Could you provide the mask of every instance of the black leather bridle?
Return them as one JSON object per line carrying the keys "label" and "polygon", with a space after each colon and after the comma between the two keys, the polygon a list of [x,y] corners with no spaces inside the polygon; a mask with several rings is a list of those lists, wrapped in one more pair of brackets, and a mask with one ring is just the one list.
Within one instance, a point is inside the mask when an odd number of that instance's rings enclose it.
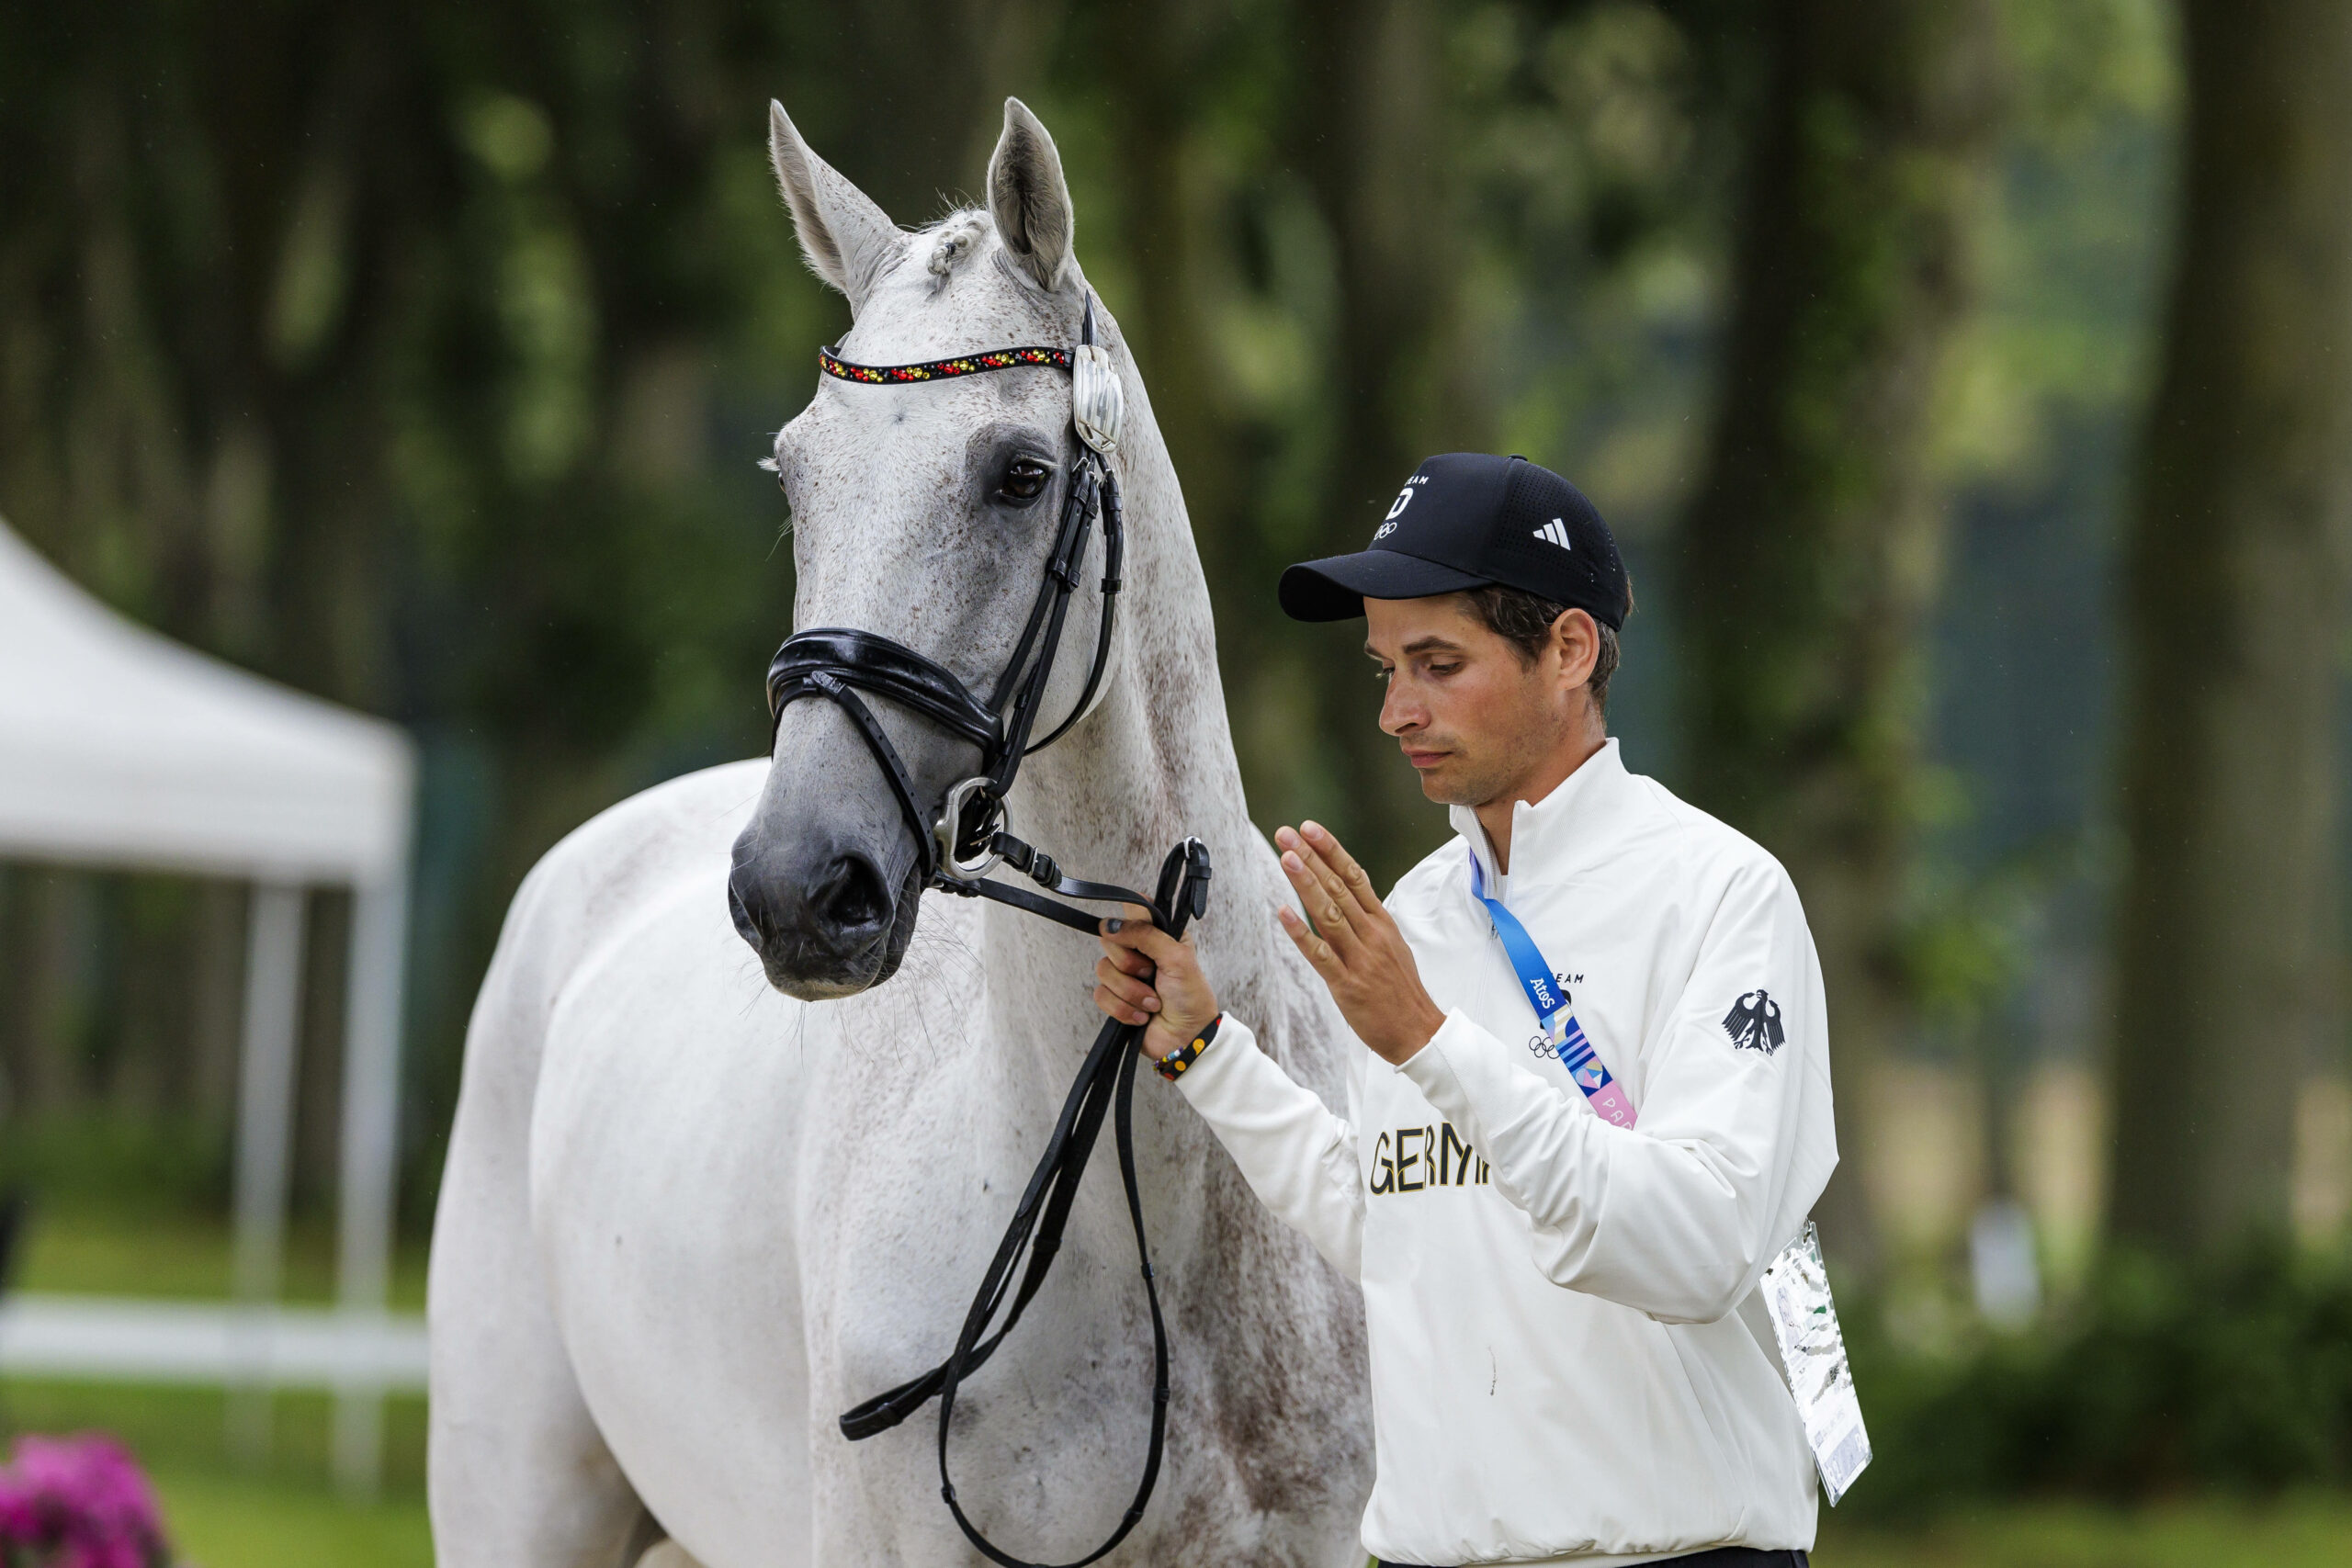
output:
{"label": "black leather bridle", "polygon": [[[1159,928],[1179,937],[1204,911],[1212,867],[1206,846],[1188,837],[1165,856],[1154,895],[1066,876],[1054,859],[1012,835],[1003,805],[1023,759],[1062,737],[1090,711],[1110,660],[1124,539],[1118,483],[1106,460],[1116,446],[1121,403],[1106,354],[1095,344],[1093,300],[1088,298],[1079,349],[1018,348],[896,367],[857,366],[820,350],[820,368],[836,378],[870,385],[910,384],[1028,366],[1058,367],[1072,372],[1076,451],[1052,551],[1021,637],[985,704],[944,665],[889,638],[856,628],[822,627],[797,633],[783,643],[766,675],[773,731],[789,703],[815,695],[840,705],[859,731],[892,788],[916,844],[923,886],[964,897],[988,897],[1094,935],[1097,919],[1057,899],[1141,905]],[[936,1395],[939,1401],[937,1448],[943,1497],[964,1535],[1004,1568],[1042,1568],[996,1548],[964,1514],[948,1470],[947,1440],[956,1394],[962,1381],[989,1359],[1046,1280],[1106,1113],[1113,1118],[1117,1156],[1152,1324],[1154,1372],[1148,1451],[1140,1483],[1116,1529],[1090,1553],[1056,1568],[1083,1568],[1114,1549],[1139,1521],[1161,1467],[1170,1391],[1168,1340],[1148,1247],[1133,1147],[1132,1099],[1142,1027],[1107,1020],[1088,1054],[947,1359],[926,1373],[863,1403],[839,1418],[843,1435],[854,1442],[893,1428]],[[1086,681],[1072,711],[1042,739],[1031,740],[1063,634],[1089,532],[1099,514],[1103,531],[1102,604]],[[865,698],[870,696],[901,706],[978,748],[981,772],[952,785],[927,812],[901,760]],[[1044,892],[988,879],[1001,863],[1023,874]]]}

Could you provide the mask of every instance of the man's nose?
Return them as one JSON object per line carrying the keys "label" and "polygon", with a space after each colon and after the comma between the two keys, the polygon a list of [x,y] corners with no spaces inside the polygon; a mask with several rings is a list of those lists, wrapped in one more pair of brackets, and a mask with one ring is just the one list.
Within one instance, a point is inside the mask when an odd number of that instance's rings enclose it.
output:
{"label": "man's nose", "polygon": [[1427,717],[1424,705],[1413,698],[1408,682],[1392,678],[1387,686],[1381,709],[1379,723],[1384,732],[1395,736],[1402,736],[1408,729],[1424,727]]}

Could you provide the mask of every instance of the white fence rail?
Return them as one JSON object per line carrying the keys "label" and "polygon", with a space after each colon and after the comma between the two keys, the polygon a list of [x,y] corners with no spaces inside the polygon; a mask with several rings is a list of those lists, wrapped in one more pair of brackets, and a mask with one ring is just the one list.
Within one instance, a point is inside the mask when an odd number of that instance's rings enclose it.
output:
{"label": "white fence rail", "polygon": [[0,1375],[114,1382],[389,1392],[423,1391],[426,1377],[426,1332],[421,1316],[331,1308],[246,1308],[229,1303],[31,1293],[0,1298]]}

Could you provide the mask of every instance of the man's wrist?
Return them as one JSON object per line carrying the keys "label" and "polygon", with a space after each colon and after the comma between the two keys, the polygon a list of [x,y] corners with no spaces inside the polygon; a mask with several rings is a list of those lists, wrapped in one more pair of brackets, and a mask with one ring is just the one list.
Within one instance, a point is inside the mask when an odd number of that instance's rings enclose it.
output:
{"label": "man's wrist", "polygon": [[1447,1015],[1425,998],[1412,1025],[1398,1031],[1384,1041],[1382,1047],[1375,1047],[1376,1053],[1395,1066],[1401,1067],[1428,1044],[1447,1021]]}
{"label": "man's wrist", "polygon": [[1140,1043],[1140,1048],[1146,1056],[1156,1063],[1182,1048],[1222,1016],[1221,1010],[1213,1006],[1204,1017],[1182,1021],[1162,1015],[1152,1019]]}
{"label": "man's wrist", "polygon": [[1216,1040],[1224,1021],[1220,1013],[1214,1017],[1182,1046],[1155,1062],[1155,1070],[1162,1077],[1171,1082],[1176,1081]]}

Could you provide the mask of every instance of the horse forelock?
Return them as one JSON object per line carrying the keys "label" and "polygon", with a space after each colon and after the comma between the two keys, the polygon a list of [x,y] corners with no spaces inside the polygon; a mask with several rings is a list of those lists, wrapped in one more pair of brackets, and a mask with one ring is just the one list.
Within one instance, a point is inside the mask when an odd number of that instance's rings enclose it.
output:
{"label": "horse forelock", "polygon": [[930,224],[906,232],[889,261],[881,266],[838,350],[846,359],[867,364],[907,363],[988,347],[1073,344],[1088,293],[1082,273],[1073,259],[1059,288],[1049,293],[1030,278],[1005,245],[986,209],[957,206]]}
{"label": "horse forelock", "polygon": [[987,213],[977,208],[957,209],[917,234],[917,243],[927,256],[927,271],[943,279],[971,259],[994,234],[993,225]]}

